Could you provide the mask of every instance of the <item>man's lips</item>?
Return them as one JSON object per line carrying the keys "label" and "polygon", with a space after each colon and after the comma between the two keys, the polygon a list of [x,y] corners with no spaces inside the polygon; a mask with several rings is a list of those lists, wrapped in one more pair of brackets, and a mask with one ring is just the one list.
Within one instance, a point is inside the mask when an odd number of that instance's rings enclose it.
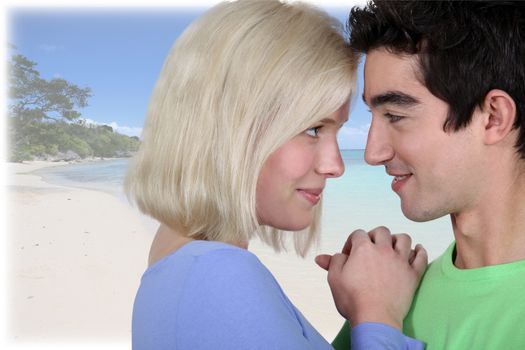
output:
{"label": "man's lips", "polygon": [[317,189],[297,189],[300,195],[301,195],[312,204],[315,205],[319,202],[323,190],[324,189],[321,188]]}
{"label": "man's lips", "polygon": [[394,177],[393,181],[398,182],[396,181],[401,181],[409,177],[410,175],[411,177],[411,174],[408,174],[404,175],[394,176]]}
{"label": "man's lips", "polygon": [[412,174],[410,173],[405,173],[403,174],[399,173],[387,172],[389,175],[394,177],[391,187],[394,192],[399,192],[403,186],[407,183],[412,176]]}

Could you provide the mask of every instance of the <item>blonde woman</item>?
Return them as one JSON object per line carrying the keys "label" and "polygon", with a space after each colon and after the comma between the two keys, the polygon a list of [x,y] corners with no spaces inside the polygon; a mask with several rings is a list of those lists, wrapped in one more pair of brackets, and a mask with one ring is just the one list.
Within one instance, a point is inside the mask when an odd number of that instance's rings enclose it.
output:
{"label": "blonde woman", "polygon": [[[256,236],[277,250],[284,248],[284,236],[293,236],[295,250],[303,256],[316,240],[319,234],[322,192],[327,179],[342,175],[344,168],[337,144],[337,132],[347,119],[350,99],[355,90],[356,60],[341,37],[339,23],[319,10],[303,4],[287,4],[274,0],[256,1],[243,0],[217,5],[189,26],[176,42],[166,60],[153,94],[143,135],[141,148],[130,166],[125,182],[126,193],[144,213],[158,220],[161,224],[151,248],[149,266],[142,279],[133,310],[133,349],[327,349],[332,348],[292,304],[269,271],[247,248],[251,239]],[[389,344],[403,348],[412,342],[391,326],[366,321],[383,321],[382,317],[363,317],[363,329],[354,326],[356,336],[376,344]],[[401,298],[409,303],[427,262],[419,255],[412,265],[400,255],[384,263],[410,267],[411,273],[399,272],[396,277],[400,283],[406,281]],[[342,304],[338,309],[347,317],[368,314]],[[408,255],[410,244],[400,239],[396,249]],[[373,305],[371,314],[384,314],[382,305]],[[383,232],[376,236],[387,240],[393,252],[392,238]]]}

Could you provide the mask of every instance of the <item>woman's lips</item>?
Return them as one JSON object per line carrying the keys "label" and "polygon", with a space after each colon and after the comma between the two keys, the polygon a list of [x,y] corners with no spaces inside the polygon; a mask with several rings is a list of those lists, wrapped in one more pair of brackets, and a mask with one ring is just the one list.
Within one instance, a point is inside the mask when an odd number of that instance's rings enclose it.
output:
{"label": "woman's lips", "polygon": [[322,189],[298,189],[297,191],[307,200],[313,205],[315,205],[319,202],[321,197]]}

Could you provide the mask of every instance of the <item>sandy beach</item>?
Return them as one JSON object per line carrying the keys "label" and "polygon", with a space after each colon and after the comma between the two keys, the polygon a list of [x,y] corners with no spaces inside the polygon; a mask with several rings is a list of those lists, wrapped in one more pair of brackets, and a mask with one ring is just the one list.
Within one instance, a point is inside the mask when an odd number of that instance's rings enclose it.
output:
{"label": "sandy beach", "polygon": [[[146,267],[147,255],[155,227],[153,222],[147,222],[139,213],[126,203],[107,193],[49,184],[30,172],[45,167],[63,165],[67,163],[31,162],[25,164],[7,163],[8,235],[7,247],[10,254],[8,258],[8,339],[15,344],[81,342],[89,341],[130,345],[132,303],[142,273]],[[252,242],[250,248],[275,275],[290,298],[327,339],[333,338],[343,321],[335,309],[326,280],[326,273],[313,264],[313,254],[302,260],[292,252],[279,254],[258,242]]]}
{"label": "sandy beach", "polygon": [[[110,194],[92,190],[65,187],[49,184],[31,172],[42,167],[57,166],[55,162],[30,162],[26,164],[7,163],[7,209],[8,227],[7,242],[8,282],[7,297],[8,313],[7,336],[8,344],[38,344],[38,349],[47,344],[65,344],[76,344],[110,344],[109,348],[130,348],[132,303],[142,274],[146,267],[148,250],[156,228],[154,222],[145,218],[127,203]],[[250,242],[250,248],[274,274],[292,301],[329,342],[334,338],[343,322],[336,310],[326,280],[326,272],[316,266],[313,259],[319,251],[332,253],[340,249],[339,239],[327,241],[304,259],[299,258],[292,252],[277,254],[259,242]],[[447,237],[433,246],[432,235],[422,239],[432,258],[449,243]]]}
{"label": "sandy beach", "polygon": [[7,276],[8,280],[7,301],[8,308],[7,341],[16,344],[97,343],[122,344],[129,348],[131,323],[131,307],[138,283],[147,261],[148,247],[152,238],[151,232],[133,209],[112,195],[101,192],[55,186],[45,183],[37,176],[28,173],[39,168],[58,165],[56,163],[32,162],[28,164],[7,164],[7,210],[8,226],[7,245],[8,257]]}

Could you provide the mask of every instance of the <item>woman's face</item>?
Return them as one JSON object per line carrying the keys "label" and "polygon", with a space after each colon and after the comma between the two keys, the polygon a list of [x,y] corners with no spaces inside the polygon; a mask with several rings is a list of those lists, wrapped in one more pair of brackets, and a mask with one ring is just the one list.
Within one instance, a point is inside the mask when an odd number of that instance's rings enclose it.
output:
{"label": "woman's face", "polygon": [[302,230],[310,225],[314,217],[314,208],[320,201],[327,178],[333,178],[341,176],[344,172],[344,167],[337,141],[337,132],[347,120],[349,104],[346,103],[333,113],[324,118],[310,128],[292,138],[269,156],[263,166],[258,179],[256,193],[256,208],[259,224],[270,226],[283,230],[294,231]]}

